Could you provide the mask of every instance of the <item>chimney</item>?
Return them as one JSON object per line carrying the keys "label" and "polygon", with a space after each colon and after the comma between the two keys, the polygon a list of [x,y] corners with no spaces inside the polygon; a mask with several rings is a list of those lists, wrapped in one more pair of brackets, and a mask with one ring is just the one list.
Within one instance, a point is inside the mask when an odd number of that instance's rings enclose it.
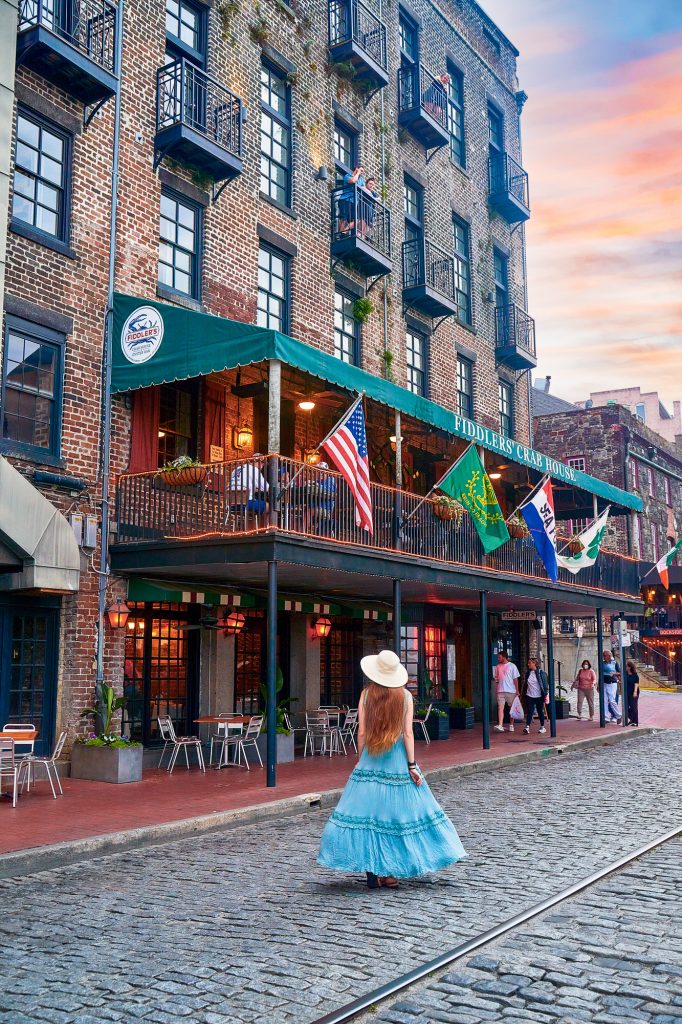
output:
{"label": "chimney", "polygon": [[551,377],[552,376],[548,375],[545,378],[544,389],[544,393],[548,394],[550,390]]}

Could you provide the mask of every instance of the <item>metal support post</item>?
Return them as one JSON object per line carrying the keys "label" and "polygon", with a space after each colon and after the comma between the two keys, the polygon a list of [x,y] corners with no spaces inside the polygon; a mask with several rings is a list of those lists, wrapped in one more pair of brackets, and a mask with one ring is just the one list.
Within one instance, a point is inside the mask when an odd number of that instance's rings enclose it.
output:
{"label": "metal support post", "polygon": [[394,651],[400,658],[401,650],[401,579],[393,579],[393,637]]}
{"label": "metal support post", "polygon": [[481,667],[482,689],[482,715],[483,749],[490,750],[490,665],[487,616],[487,594],[484,590],[479,593],[481,629]]}
{"label": "metal support post", "polygon": [[549,691],[549,706],[550,734],[552,738],[556,737],[556,715],[555,692],[554,660],[553,637],[553,610],[552,601],[545,601],[545,608],[547,639],[547,672]]}
{"label": "metal support post", "polygon": [[596,609],[597,629],[597,648],[598,670],[599,710],[599,720],[601,728],[605,728],[606,724],[605,707],[605,693],[603,667],[603,653],[604,647],[603,624],[603,611],[600,607]]}
{"label": "metal support post", "polygon": [[623,633],[625,622],[622,611],[618,617],[619,630],[618,635],[619,657],[621,684],[622,718],[622,724],[624,727],[629,725],[628,712],[628,704],[624,655],[623,638]]}
{"label": "metal support post", "polygon": [[268,372],[268,453],[271,457],[268,466],[269,516],[269,525],[277,528],[280,497],[279,492],[279,459],[271,456],[279,456],[281,436],[281,362],[275,359],[269,361]]}
{"label": "metal support post", "polygon": [[267,736],[266,761],[267,787],[272,788],[276,787],[276,752],[277,746],[276,723],[276,683],[277,661],[277,561],[268,561],[267,627],[266,682],[267,689],[266,712]]}

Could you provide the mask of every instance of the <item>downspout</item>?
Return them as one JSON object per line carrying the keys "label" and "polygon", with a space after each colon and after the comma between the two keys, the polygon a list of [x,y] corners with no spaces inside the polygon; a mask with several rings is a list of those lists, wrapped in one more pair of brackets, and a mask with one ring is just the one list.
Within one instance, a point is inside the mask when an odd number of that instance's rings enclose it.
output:
{"label": "downspout", "polygon": [[106,309],[102,372],[103,383],[101,445],[101,516],[100,567],[98,577],[98,617],[96,663],[96,688],[99,695],[104,678],[104,638],[107,585],[109,577],[109,560],[108,556],[110,527],[109,487],[110,481],[110,455],[112,410],[111,401],[111,372],[113,333],[113,302],[115,282],[115,263],[117,243],[117,230],[122,74],[123,20],[125,0],[119,0],[117,8],[116,47],[116,64],[118,83],[115,99],[111,188],[111,207],[107,305]]}
{"label": "downspout", "polygon": [[[521,223],[522,266],[524,309],[528,313],[528,284],[527,267],[525,223]],[[519,162],[523,168],[521,126],[521,114],[528,97],[524,90],[520,90],[515,95],[517,105],[518,125]],[[533,447],[532,387],[532,367],[527,373],[528,428],[529,432],[529,447]]]}
{"label": "downspout", "polygon": [[[383,87],[380,91],[380,147],[381,169],[381,182],[382,202],[386,198],[384,194],[386,182],[385,171],[385,141],[386,133],[384,129],[385,123],[385,106],[384,91]],[[384,362],[384,373],[387,378],[389,367],[385,356],[389,349],[388,340],[388,286],[389,274],[384,278],[383,295],[383,340]],[[383,23],[383,0],[379,0],[378,9],[379,20]]]}

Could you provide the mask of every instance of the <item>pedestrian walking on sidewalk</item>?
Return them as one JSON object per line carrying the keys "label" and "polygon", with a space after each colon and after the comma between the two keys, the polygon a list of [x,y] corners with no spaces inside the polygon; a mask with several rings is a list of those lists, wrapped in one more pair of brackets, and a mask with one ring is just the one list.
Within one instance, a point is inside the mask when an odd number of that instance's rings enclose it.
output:
{"label": "pedestrian walking on sidewalk", "polygon": [[528,668],[521,692],[521,699],[526,701],[526,723],[524,729],[524,734],[529,734],[534,714],[537,712],[540,724],[539,733],[543,734],[546,732],[545,725],[545,698],[548,693],[548,682],[546,674],[539,666],[538,659],[531,656],[528,660]]}
{"label": "pedestrian walking on sidewalk", "polygon": [[617,724],[621,721],[621,717],[619,713],[617,700],[618,696],[618,682],[620,677],[620,673],[617,665],[614,661],[611,651],[603,651],[603,662],[604,687],[607,721],[613,724]]}
{"label": "pedestrian walking on sidewalk", "polygon": [[596,675],[588,659],[584,659],[576,677],[573,682],[571,688],[577,690],[577,718],[580,722],[582,718],[582,712],[585,700],[587,700],[589,713],[589,720],[594,721],[594,692],[597,681]]}
{"label": "pedestrian walking on sidewalk", "polygon": [[323,831],[318,862],[322,866],[342,871],[366,873],[368,889],[398,888],[398,878],[411,878],[439,870],[467,856],[455,828],[433,796],[415,760],[413,728],[413,698],[406,689],[407,673],[394,651],[384,651],[361,659],[362,670],[369,682],[361,695],[358,708],[358,740],[359,761]]}
{"label": "pedestrian walking on sidewalk", "polygon": [[[496,687],[498,716],[498,724],[494,726],[495,731],[504,732],[504,715],[505,707],[511,708],[515,697],[519,697],[518,682],[520,674],[516,665],[508,660],[506,654],[500,650],[498,654],[498,664],[494,667],[493,674]],[[514,725],[510,718],[509,732],[514,732]]]}
{"label": "pedestrian walking on sidewalk", "polygon": [[626,668],[625,679],[627,690],[628,711],[629,723],[632,726],[639,726],[638,705],[640,690],[640,682],[636,667],[633,661],[629,660],[626,663]]}

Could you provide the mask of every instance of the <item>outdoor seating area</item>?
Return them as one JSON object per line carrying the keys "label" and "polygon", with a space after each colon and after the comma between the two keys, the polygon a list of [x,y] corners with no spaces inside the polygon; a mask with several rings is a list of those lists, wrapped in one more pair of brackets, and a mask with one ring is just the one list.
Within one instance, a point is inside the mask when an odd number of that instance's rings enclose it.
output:
{"label": "outdoor seating area", "polygon": [[[36,772],[42,770],[49,782],[53,797],[57,797],[56,785],[60,795],[63,794],[56,763],[62,752],[66,739],[66,731],[60,734],[51,755],[47,756],[36,756],[34,752],[37,735],[37,728],[33,723],[11,722],[4,725],[0,734],[0,797],[4,797],[12,800],[12,806],[16,808],[18,799],[24,792],[24,788],[28,794],[36,782]],[[4,782],[9,784],[7,791],[2,790]]]}

